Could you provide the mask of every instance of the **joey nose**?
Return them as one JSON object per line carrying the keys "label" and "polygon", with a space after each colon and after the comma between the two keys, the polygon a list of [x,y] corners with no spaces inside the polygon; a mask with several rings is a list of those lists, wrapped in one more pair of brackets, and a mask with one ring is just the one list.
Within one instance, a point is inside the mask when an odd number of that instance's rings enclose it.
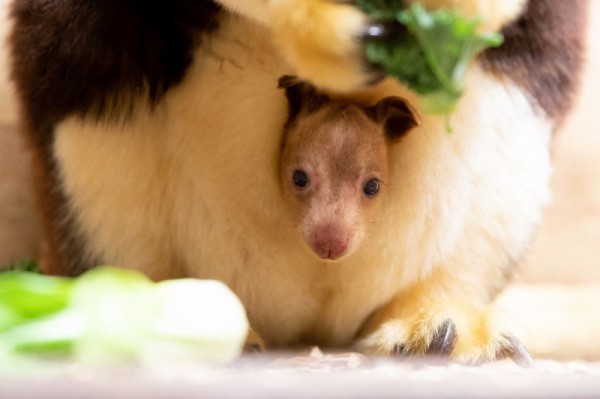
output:
{"label": "joey nose", "polygon": [[310,241],[310,245],[315,253],[322,259],[326,259],[335,260],[343,256],[347,252],[350,241],[349,234],[344,230],[338,227],[330,225],[328,225],[317,229],[314,233]]}

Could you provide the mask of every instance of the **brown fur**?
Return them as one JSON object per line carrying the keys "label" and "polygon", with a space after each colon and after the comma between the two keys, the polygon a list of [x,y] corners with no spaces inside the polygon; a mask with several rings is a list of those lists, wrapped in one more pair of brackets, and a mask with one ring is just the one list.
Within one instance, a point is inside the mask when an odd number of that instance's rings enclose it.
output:
{"label": "brown fur", "polygon": [[534,100],[548,116],[559,123],[570,109],[579,84],[579,77],[583,59],[585,23],[586,19],[587,0],[530,0],[522,17],[504,29],[505,42],[501,47],[485,51],[481,56],[481,61],[484,68],[491,72],[507,76],[526,89]]}

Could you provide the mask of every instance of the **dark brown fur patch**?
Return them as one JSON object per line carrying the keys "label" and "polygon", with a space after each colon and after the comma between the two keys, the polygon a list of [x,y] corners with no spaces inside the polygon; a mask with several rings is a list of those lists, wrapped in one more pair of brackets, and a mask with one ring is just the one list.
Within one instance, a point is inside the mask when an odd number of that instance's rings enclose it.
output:
{"label": "dark brown fur patch", "polygon": [[505,42],[501,47],[485,51],[480,57],[484,68],[491,72],[508,76],[526,90],[547,115],[559,123],[570,109],[578,87],[583,61],[587,0],[530,0],[523,15],[516,21],[504,29]]}
{"label": "dark brown fur patch", "polygon": [[38,201],[41,211],[44,240],[40,253],[41,257],[40,262],[41,269],[47,274],[77,276],[97,265],[98,261],[92,258],[86,253],[83,238],[77,231],[73,217],[69,209],[68,201],[60,187],[56,163],[52,161],[53,157],[49,154],[42,154],[38,152],[47,150],[34,146],[34,155],[33,165],[34,179],[37,189]]}
{"label": "dark brown fur patch", "polygon": [[99,1],[77,0],[52,1],[40,0],[21,0],[13,2],[12,15],[15,24],[10,41],[13,60],[12,75],[28,118],[50,126],[71,114],[104,116],[110,109],[121,98],[135,98],[140,95],[147,95],[150,103],[156,103],[168,89],[180,81],[192,60],[192,54],[199,32],[215,28],[219,7],[210,0],[184,0],[172,1],[150,0],[105,0]]}

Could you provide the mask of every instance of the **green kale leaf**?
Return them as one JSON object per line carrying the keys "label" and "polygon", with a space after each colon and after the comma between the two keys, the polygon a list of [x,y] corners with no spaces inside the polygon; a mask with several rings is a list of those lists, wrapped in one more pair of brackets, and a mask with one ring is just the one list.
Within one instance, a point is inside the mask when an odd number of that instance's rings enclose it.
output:
{"label": "green kale leaf", "polygon": [[374,21],[385,22],[395,21],[405,26],[408,31],[380,40],[371,40],[366,43],[366,55],[371,62],[384,68],[385,72],[406,84],[409,88],[422,96],[424,111],[433,114],[451,114],[464,90],[465,75],[470,62],[478,53],[486,48],[500,46],[503,41],[502,35],[497,33],[478,33],[479,20],[468,20],[453,11],[440,10],[429,13],[420,3],[412,3],[409,8],[403,8],[402,0],[356,0],[356,4],[370,16]]}

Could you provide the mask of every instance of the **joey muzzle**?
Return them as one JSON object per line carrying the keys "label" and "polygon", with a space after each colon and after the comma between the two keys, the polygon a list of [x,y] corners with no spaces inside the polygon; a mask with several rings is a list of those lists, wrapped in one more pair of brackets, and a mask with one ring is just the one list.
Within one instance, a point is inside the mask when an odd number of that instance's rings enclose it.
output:
{"label": "joey muzzle", "polygon": [[344,228],[329,224],[331,225],[320,226],[315,229],[311,234],[308,241],[310,247],[321,259],[328,260],[335,260],[340,258],[347,253],[351,242],[351,234]]}

